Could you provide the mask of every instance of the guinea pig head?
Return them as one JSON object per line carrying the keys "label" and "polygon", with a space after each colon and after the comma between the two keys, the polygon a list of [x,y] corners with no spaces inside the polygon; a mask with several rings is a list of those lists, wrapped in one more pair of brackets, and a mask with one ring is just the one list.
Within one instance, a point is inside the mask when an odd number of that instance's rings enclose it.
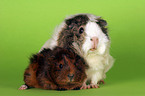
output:
{"label": "guinea pig head", "polygon": [[66,47],[70,46],[73,42],[75,42],[81,47],[85,39],[85,36],[84,27],[87,23],[88,19],[88,17],[84,15],[79,15],[77,16],[73,17],[75,18],[70,18],[65,20],[65,26],[61,32],[60,32],[58,40],[58,46],[65,47],[63,46],[68,46]]}
{"label": "guinea pig head", "polygon": [[57,52],[55,48],[54,50],[55,50],[53,62],[54,63],[51,67],[51,72],[50,70],[51,78],[52,76],[54,82],[60,87],[58,88],[69,89],[73,89],[77,87],[81,87],[81,86],[86,78],[85,69],[85,61],[83,59],[73,52],[69,50],[61,48],[57,48]]}
{"label": "guinea pig head", "polygon": [[88,16],[90,18],[85,27],[85,31],[86,35],[85,42],[84,41],[83,46],[82,48],[85,53],[91,52],[95,51],[99,53],[97,54],[104,54],[106,50],[110,43],[108,42],[110,42],[107,29],[106,26],[107,26],[107,22],[100,17],[95,17],[97,18],[92,19],[92,17]]}
{"label": "guinea pig head", "polygon": [[66,21],[65,21],[67,26],[63,31],[67,30],[66,34],[70,34],[71,38],[74,38],[70,41],[72,42],[76,42],[80,47],[83,51],[83,52],[87,54],[89,52],[96,51],[96,50],[101,53],[105,53],[104,52],[109,43],[109,39],[108,32],[106,26],[107,26],[107,22],[103,19],[101,17],[90,14],[77,14],[79,15],[75,15],[66,19]]}

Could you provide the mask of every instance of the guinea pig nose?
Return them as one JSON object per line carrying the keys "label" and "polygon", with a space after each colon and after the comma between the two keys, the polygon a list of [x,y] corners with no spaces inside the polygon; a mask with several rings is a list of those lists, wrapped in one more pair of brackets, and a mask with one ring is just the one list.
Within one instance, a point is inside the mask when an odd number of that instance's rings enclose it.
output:
{"label": "guinea pig nose", "polygon": [[92,45],[91,49],[92,51],[96,50],[97,46],[99,41],[97,37],[92,37],[90,40],[92,41]]}
{"label": "guinea pig nose", "polygon": [[98,38],[96,37],[92,37],[90,40],[93,42],[98,43]]}
{"label": "guinea pig nose", "polygon": [[68,78],[69,78],[71,82],[74,76],[74,74],[68,74]]}

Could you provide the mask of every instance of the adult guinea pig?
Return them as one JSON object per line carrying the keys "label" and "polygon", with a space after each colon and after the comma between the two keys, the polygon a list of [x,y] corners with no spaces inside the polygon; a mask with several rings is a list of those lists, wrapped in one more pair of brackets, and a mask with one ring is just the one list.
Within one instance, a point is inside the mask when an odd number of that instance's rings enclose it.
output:
{"label": "adult guinea pig", "polygon": [[48,89],[63,90],[79,89],[82,86],[86,79],[85,69],[86,65],[85,61],[78,55],[70,49],[66,48],[55,47],[53,50],[47,49],[45,49],[39,53],[33,56],[30,60],[31,62],[28,67],[25,71],[24,76],[24,80],[25,84],[20,87],[19,89],[22,90],[33,87],[36,88]]}
{"label": "adult guinea pig", "polygon": [[[74,48],[76,53],[80,55],[86,60],[89,67],[86,71],[87,75],[87,80],[90,81],[90,85],[89,87],[97,88],[99,87],[99,83],[100,81],[105,82],[103,81],[106,76],[106,72],[111,68],[114,62],[114,60],[112,56],[111,56],[109,52],[110,46],[110,40],[107,28],[107,24],[106,20],[102,19],[100,16],[96,16],[91,14],[76,14],[78,15],[74,15],[67,18],[55,29],[54,34],[51,39],[48,40],[42,47],[40,51],[44,48],[49,48],[53,49],[56,46],[64,47],[67,46],[71,46],[71,48]],[[87,86],[83,87],[86,88],[86,87]]]}

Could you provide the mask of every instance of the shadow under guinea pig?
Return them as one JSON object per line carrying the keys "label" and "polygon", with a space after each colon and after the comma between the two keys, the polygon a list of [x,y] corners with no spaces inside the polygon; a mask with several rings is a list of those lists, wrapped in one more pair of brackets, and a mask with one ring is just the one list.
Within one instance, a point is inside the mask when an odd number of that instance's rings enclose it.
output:
{"label": "shadow under guinea pig", "polygon": [[83,58],[82,58],[73,51],[73,50],[65,48],[56,47],[52,50],[49,49],[45,49],[39,53],[35,55],[34,54],[30,60],[30,63],[28,67],[25,71],[24,76],[24,82],[26,83],[19,88],[21,90],[27,89],[32,87],[37,88],[47,89],[54,90],[65,90],[78,89],[82,86],[85,81],[87,76],[86,77],[85,70],[86,64]]}

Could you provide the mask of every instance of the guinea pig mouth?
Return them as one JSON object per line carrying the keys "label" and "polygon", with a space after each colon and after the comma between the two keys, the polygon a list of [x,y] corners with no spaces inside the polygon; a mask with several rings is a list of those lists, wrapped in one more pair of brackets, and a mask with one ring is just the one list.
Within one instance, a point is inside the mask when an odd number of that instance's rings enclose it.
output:
{"label": "guinea pig mouth", "polygon": [[92,48],[91,47],[90,51],[97,51],[98,47],[99,46]]}
{"label": "guinea pig mouth", "polygon": [[90,47],[90,51],[97,51],[99,46],[99,45],[95,46],[94,45],[91,49]]}

